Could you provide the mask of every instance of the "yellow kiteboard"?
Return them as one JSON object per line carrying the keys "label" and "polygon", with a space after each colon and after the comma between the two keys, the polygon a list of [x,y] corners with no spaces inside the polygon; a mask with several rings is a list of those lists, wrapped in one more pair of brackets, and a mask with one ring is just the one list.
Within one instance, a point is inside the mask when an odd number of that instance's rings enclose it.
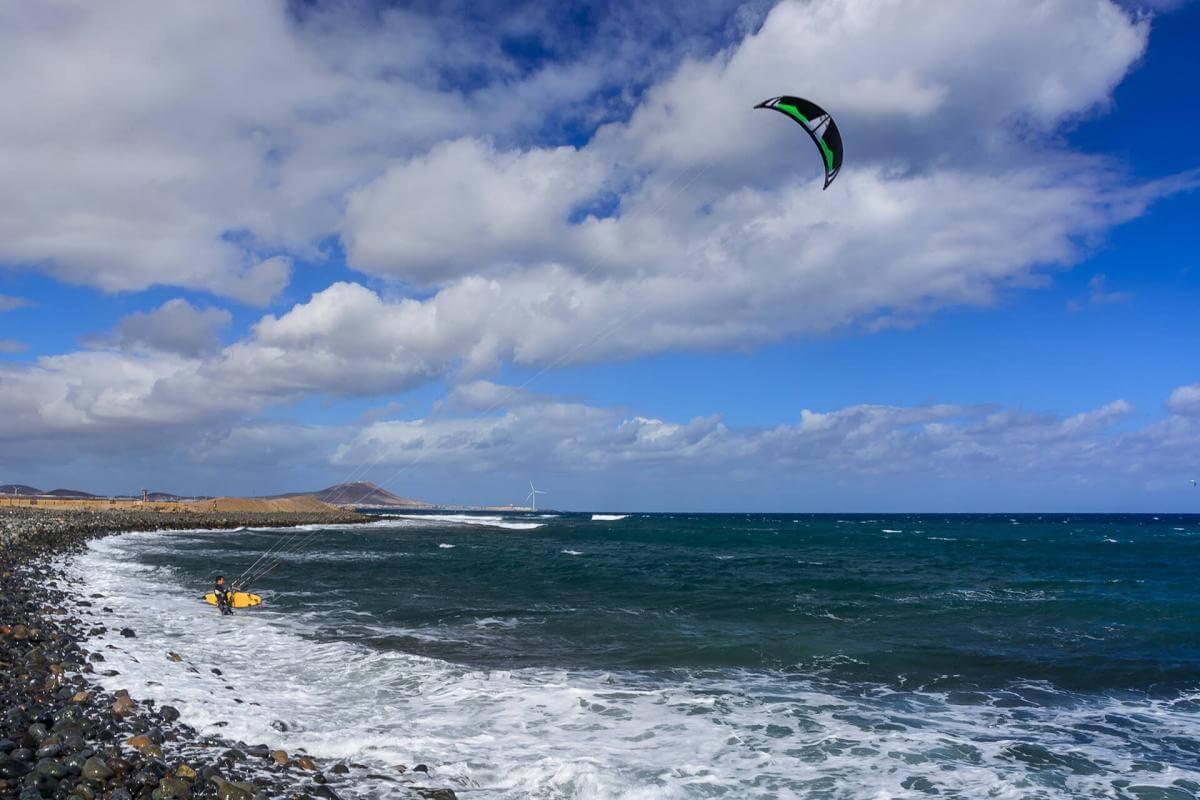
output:
{"label": "yellow kiteboard", "polygon": [[[236,609],[257,606],[262,603],[262,599],[259,595],[243,592],[233,592],[230,605]],[[204,596],[203,600],[212,605],[217,605],[217,597],[215,593],[211,592]]]}

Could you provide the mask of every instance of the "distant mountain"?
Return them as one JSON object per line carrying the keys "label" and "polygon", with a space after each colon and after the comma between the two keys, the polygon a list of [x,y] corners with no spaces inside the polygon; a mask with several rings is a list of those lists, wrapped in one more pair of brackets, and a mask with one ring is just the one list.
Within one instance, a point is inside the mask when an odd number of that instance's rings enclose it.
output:
{"label": "distant mountain", "polygon": [[276,495],[272,497],[285,498],[304,496],[311,496],[323,502],[341,506],[368,506],[422,508],[427,507],[427,503],[397,496],[369,482],[354,482],[334,485],[315,492],[299,492]]}
{"label": "distant mountain", "polygon": [[156,502],[178,501],[183,499],[179,496],[171,493],[154,491],[147,494],[147,498],[149,501]]}
{"label": "distant mountain", "polygon": [[97,497],[97,495],[77,490],[59,488],[45,493],[45,496],[51,497],[70,498],[84,499]]}
{"label": "distant mountain", "polygon": [[17,484],[0,485],[0,494],[33,496],[42,494],[41,490],[35,488],[27,485]]}

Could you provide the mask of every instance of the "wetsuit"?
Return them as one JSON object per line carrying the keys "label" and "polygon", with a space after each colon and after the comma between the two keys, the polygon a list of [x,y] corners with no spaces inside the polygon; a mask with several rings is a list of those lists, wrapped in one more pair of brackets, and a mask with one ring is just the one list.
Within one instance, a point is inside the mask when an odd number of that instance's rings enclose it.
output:
{"label": "wetsuit", "polygon": [[233,610],[231,606],[232,591],[227,584],[215,584],[214,591],[217,600],[217,604],[221,614],[233,614]]}

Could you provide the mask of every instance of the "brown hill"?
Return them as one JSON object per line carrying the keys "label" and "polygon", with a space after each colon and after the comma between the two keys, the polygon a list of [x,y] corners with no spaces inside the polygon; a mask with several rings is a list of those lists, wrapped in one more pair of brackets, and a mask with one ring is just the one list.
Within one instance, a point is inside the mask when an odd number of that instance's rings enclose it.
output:
{"label": "brown hill", "polygon": [[366,506],[420,508],[429,506],[421,501],[400,497],[372,483],[359,481],[334,485],[318,491],[306,493],[291,493],[275,496],[277,498],[312,497],[322,502],[342,506]]}

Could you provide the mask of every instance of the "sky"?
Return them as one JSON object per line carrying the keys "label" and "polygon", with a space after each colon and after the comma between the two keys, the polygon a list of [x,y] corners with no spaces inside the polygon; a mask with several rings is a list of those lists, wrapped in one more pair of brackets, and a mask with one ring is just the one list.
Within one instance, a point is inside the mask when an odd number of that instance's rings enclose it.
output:
{"label": "sky", "polygon": [[[0,481],[110,493],[269,494],[362,479],[431,503],[522,503],[532,479],[549,507],[586,510],[805,511],[1200,511],[1200,314],[1198,104],[1188,101],[1200,72],[1200,3],[1024,0],[980,4],[847,0],[553,3],[147,2],[0,2]],[[845,139],[845,166],[824,192],[818,152],[792,121],[753,105],[781,93],[809,97],[831,111]]]}

